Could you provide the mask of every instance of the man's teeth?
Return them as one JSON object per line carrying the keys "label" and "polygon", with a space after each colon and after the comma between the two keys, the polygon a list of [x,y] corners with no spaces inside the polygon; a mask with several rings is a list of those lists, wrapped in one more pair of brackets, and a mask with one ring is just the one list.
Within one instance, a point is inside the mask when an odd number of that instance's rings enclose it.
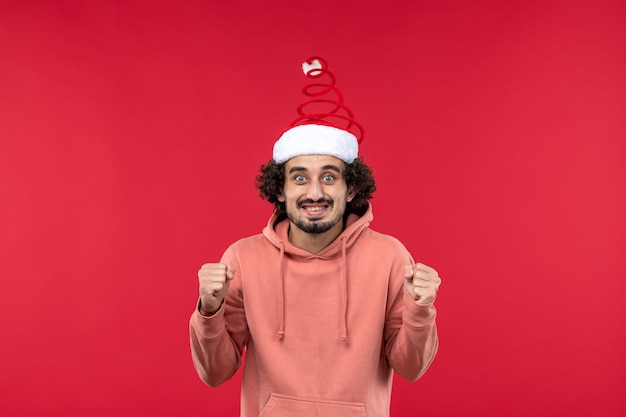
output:
{"label": "man's teeth", "polygon": [[318,211],[322,211],[323,209],[323,207],[307,207],[308,210],[314,212]]}

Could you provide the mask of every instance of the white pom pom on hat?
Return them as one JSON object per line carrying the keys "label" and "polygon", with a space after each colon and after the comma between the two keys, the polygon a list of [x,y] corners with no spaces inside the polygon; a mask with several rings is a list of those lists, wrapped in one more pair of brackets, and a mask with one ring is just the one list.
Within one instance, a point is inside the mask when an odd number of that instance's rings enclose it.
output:
{"label": "white pom pom on hat", "polygon": [[[314,83],[304,87],[303,94],[312,98],[299,105],[297,110],[299,115],[274,144],[273,157],[275,163],[281,164],[296,156],[320,154],[333,156],[351,164],[358,156],[358,146],[364,135],[364,131],[361,125],[355,120],[352,112],[343,102],[343,95],[335,86],[335,77],[329,72],[325,61],[318,57],[312,57],[301,65],[304,73],[309,78],[316,79],[326,75],[331,78],[328,84]],[[326,111],[311,113],[305,112],[305,106],[322,104],[328,107]],[[327,94],[332,92],[337,95],[333,98],[328,98]],[[319,97],[325,95],[324,99]]]}

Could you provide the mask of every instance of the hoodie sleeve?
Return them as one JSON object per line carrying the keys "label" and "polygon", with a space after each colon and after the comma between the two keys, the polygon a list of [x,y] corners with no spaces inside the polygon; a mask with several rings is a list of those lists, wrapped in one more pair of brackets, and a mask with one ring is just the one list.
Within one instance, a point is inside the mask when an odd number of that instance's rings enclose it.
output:
{"label": "hoodie sleeve", "polygon": [[[399,289],[396,281],[393,301],[387,315],[384,338],[386,356],[390,364],[399,375],[410,381],[414,381],[424,374],[432,362],[437,352],[438,346],[438,340],[436,324],[436,309],[432,303],[424,306],[417,305],[404,288],[403,281],[399,280]],[[404,264],[395,268],[394,276],[399,276],[403,279]]]}
{"label": "hoodie sleeve", "polygon": [[211,387],[216,387],[230,379],[241,365],[242,353],[249,339],[249,333],[245,316],[241,278],[238,273],[239,269],[233,260],[229,249],[222,258],[221,263],[235,264],[235,275],[231,283],[224,303],[214,315],[210,316],[201,315],[197,306],[190,319],[190,342],[193,364],[200,378]]}

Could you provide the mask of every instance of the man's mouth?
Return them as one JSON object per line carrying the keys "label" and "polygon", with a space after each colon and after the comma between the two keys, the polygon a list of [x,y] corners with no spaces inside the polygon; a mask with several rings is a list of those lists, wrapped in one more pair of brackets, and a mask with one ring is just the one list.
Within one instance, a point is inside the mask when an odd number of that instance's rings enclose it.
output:
{"label": "man's mouth", "polygon": [[324,216],[329,209],[333,205],[328,202],[304,202],[299,205],[300,209],[304,211],[308,218],[318,218]]}

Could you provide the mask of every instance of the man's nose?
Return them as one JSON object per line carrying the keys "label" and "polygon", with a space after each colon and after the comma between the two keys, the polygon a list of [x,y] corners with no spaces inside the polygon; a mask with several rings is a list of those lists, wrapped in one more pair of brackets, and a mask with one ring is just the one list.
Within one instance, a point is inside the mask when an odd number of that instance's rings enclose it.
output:
{"label": "man's nose", "polygon": [[308,190],[307,197],[313,200],[313,201],[317,201],[323,198],[324,196],[322,184],[317,180],[313,180],[309,182],[309,186]]}

